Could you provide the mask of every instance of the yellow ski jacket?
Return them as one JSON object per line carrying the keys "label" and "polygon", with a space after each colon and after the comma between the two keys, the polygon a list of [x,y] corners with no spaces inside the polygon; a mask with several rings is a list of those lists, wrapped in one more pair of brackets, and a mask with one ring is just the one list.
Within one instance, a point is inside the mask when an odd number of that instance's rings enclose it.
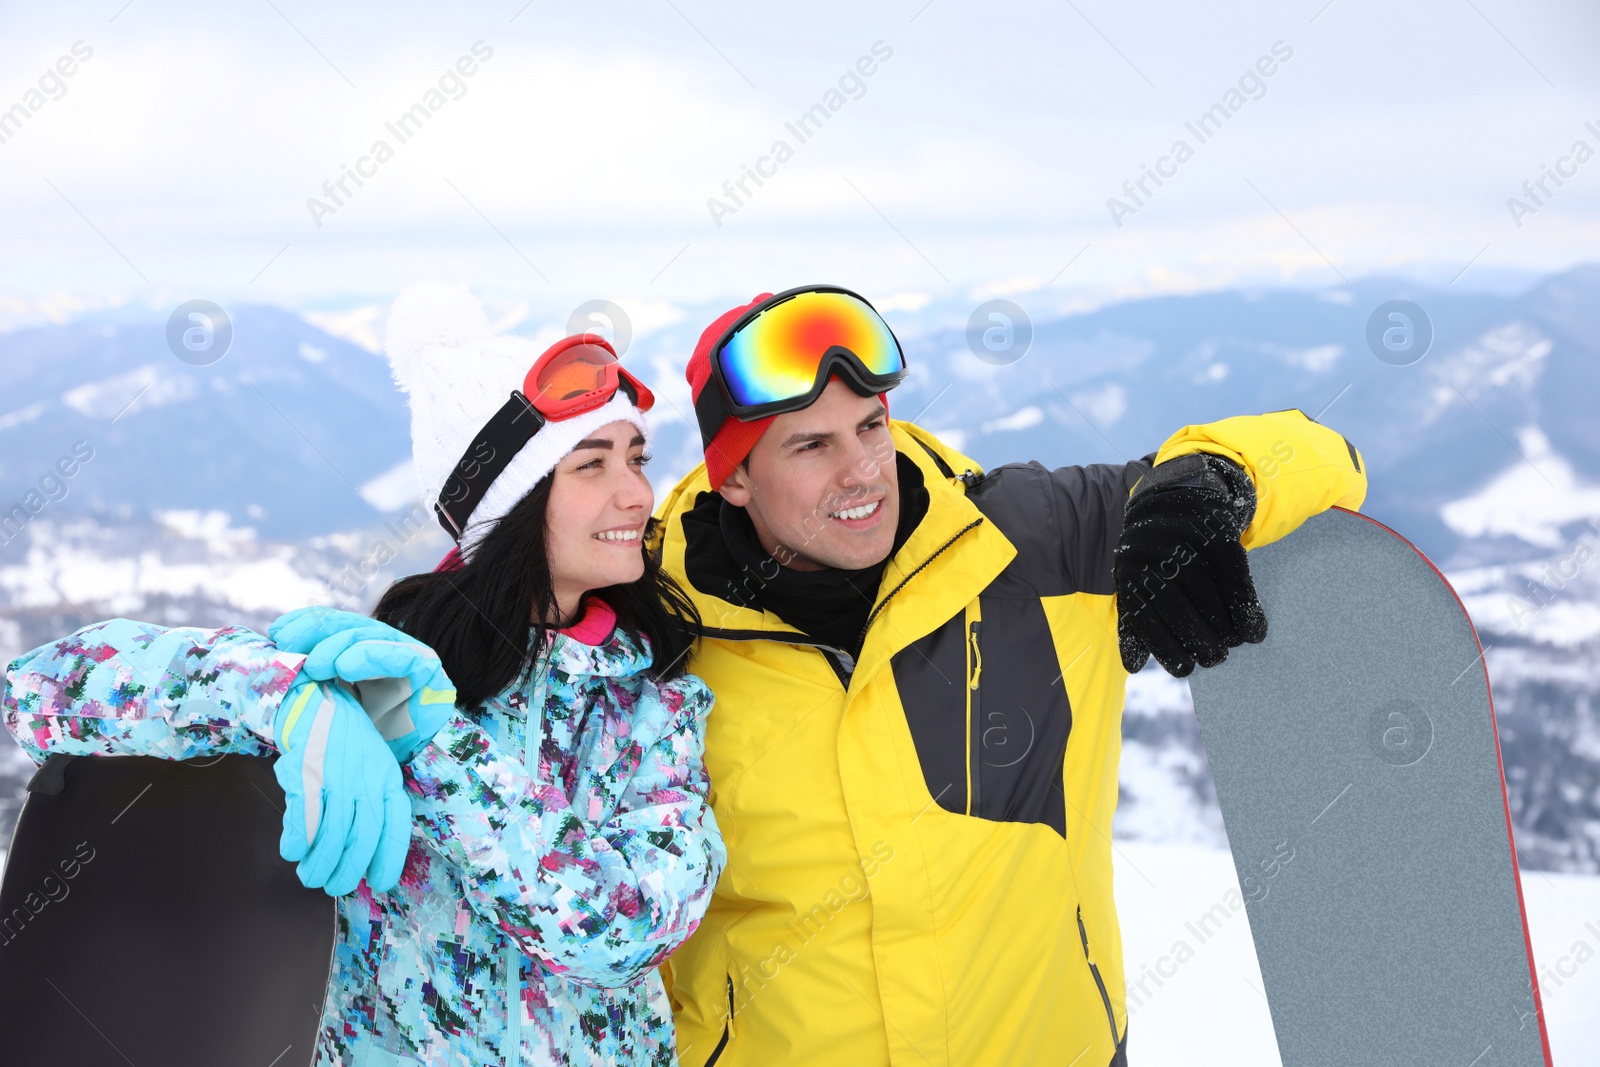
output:
{"label": "yellow ski jacket", "polygon": [[1118,649],[1113,560],[1126,497],[1151,464],[1200,450],[1242,463],[1257,487],[1257,511],[1240,541],[1247,548],[1271,542],[1332,505],[1358,510],[1367,486],[1361,455],[1342,436],[1293,409],[1185,427],[1140,461],[1047,469],[1036,463],[1006,465],[989,472],[911,423],[890,424],[900,463],[914,462],[930,494],[926,516],[886,567],[857,661],[747,604],[762,576],[739,571],[714,525],[690,517],[711,491],[702,465],[683,479],[660,507],[663,564],[695,600],[708,630],[690,666],[717,695],[705,739],[712,803],[730,858],[701,927],[665,965],[683,1066],[977,1067],[1047,1063],[1087,1067],[1119,1063],[1126,1028],[1123,961],[1113,893],[1111,841],[1126,680]]}

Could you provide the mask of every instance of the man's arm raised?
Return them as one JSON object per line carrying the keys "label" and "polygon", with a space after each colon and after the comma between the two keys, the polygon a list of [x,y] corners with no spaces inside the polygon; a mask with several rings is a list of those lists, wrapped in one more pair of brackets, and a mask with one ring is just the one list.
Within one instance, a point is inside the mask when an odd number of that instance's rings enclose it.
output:
{"label": "man's arm raised", "polygon": [[1284,537],[1311,516],[1335,504],[1357,509],[1365,496],[1366,478],[1359,452],[1340,435],[1293,409],[1185,427],[1168,439],[1130,488],[1115,552],[1114,576],[1118,605],[1118,634],[1124,667],[1131,673],[1140,670],[1151,655],[1173,676],[1186,677],[1196,666],[1211,667],[1225,660],[1229,648],[1266,639],[1267,625],[1247,560],[1246,549]]}
{"label": "man's arm raised", "polygon": [[1297,408],[1263,414],[1232,417],[1211,423],[1186,426],[1167,438],[1156,454],[1156,464],[1198,451],[1230,458],[1248,472],[1256,491],[1255,515],[1239,539],[1247,550],[1272,542],[1295,530],[1303,521],[1333,506],[1359,511],[1367,490],[1366,464],[1355,446],[1337,432],[1311,420]]}

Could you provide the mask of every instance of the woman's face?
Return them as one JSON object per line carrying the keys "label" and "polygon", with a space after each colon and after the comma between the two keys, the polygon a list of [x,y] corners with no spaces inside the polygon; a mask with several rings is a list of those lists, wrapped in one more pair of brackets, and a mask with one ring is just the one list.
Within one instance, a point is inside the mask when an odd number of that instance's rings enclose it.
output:
{"label": "woman's face", "polygon": [[629,421],[617,421],[604,426],[579,443],[555,468],[547,511],[549,561],[556,601],[563,620],[573,619],[584,593],[590,590],[636,581],[643,576],[642,536],[654,504],[652,488],[644,473],[644,438],[636,426]]}

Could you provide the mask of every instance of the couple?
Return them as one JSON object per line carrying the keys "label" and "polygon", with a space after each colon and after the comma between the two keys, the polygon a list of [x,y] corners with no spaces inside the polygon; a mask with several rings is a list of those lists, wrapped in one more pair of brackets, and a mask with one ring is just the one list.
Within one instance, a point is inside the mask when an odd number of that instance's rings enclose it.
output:
{"label": "couple", "polygon": [[680,481],[655,519],[644,466],[652,395],[595,335],[566,338],[533,361],[523,339],[496,336],[464,287],[410,289],[391,314],[389,358],[410,400],[416,469],[456,546],[435,571],[395,581],[370,617],[312,607],[288,613],[263,638],[239,627],[206,632],[111,620],[20,657],[9,671],[5,724],[37,761],[51,753],[272,754],[288,801],[281,850],[307,884],[340,896],[340,937],[319,1040],[317,1064],[940,1065],[1125,1063],[1126,1016],[1110,849],[1125,680],[1151,656],[1180,678],[1267,632],[1245,554],[1332,505],[1359,508],[1367,482],[1355,447],[1295,409],[1184,427],[1142,460],[1050,470],[1031,462],[985,471],[917,426],[889,419],[887,394],[907,373],[899,341],[865,299],[830,285],[761,295],[707,326],[686,369],[706,462]]}

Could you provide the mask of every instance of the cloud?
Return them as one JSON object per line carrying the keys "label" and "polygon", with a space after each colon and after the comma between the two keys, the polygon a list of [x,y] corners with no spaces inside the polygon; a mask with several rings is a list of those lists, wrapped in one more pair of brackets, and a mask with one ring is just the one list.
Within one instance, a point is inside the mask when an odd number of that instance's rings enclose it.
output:
{"label": "cloud", "polygon": [[[1368,26],[1334,8],[1313,25],[1275,28],[1277,13],[1249,0],[1197,9],[1170,4],[1153,19],[1106,11],[1099,24],[1123,55],[1056,6],[1017,4],[1002,21],[978,10],[931,10],[911,29],[877,11],[825,0],[803,27],[783,27],[733,5],[699,7],[692,28],[666,4],[613,20],[592,10],[531,10],[507,24],[408,1],[288,11],[292,26],[268,5],[219,12],[193,5],[131,10],[91,41],[96,55],[4,151],[0,190],[10,208],[0,293],[36,302],[56,292],[91,299],[130,293],[307,301],[335,292],[381,301],[419,276],[461,276],[508,299],[564,305],[615,291],[675,304],[826,276],[870,292],[1092,290],[1110,298],[1284,281],[1322,287],[1385,268],[1432,272],[1442,284],[1478,256],[1464,283],[1500,268],[1552,270],[1590,257],[1600,240],[1600,191],[1579,180],[1518,231],[1505,222],[1504,199],[1564,149],[1600,78],[1583,49],[1598,16],[1580,5],[1560,4],[1518,21],[1518,52],[1468,13],[1413,9],[1385,24],[1396,63],[1375,59]],[[1116,229],[1105,218],[1105,198],[1169,147],[1174,132],[1279,36],[1291,37],[1296,56],[1161,197]],[[895,57],[721,230],[706,218],[705,197],[769,148],[776,131],[838,80],[840,70],[881,38]],[[305,203],[372,149],[393,122],[481,39],[494,56],[318,230]],[[32,70],[102,23],[97,7],[16,12],[0,51],[6,69]],[[1004,53],[1007,78],[971,57]]]}

